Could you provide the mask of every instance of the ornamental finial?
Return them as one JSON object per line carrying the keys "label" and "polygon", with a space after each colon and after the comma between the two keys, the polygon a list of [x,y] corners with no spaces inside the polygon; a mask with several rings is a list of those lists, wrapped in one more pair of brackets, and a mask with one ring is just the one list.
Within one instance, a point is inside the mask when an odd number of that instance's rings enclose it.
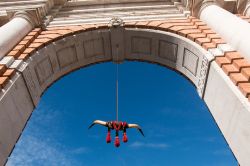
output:
{"label": "ornamental finial", "polygon": [[109,25],[111,27],[119,27],[124,26],[124,22],[121,18],[117,17],[114,17],[110,20]]}

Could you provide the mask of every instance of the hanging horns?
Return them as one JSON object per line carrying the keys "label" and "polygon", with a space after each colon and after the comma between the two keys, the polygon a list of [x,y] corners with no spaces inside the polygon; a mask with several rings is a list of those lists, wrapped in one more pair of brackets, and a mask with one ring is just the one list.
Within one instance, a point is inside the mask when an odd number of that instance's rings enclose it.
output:
{"label": "hanging horns", "polygon": [[114,143],[116,147],[119,147],[120,145],[119,135],[119,131],[123,131],[123,139],[122,139],[124,143],[128,142],[128,138],[126,133],[126,129],[131,128],[136,128],[144,137],[144,134],[140,126],[136,124],[129,124],[125,122],[110,121],[108,122],[103,121],[99,120],[95,120],[89,127],[89,129],[93,127],[93,126],[97,124],[100,125],[104,126],[108,128],[108,132],[106,138],[106,142],[109,143],[111,142],[111,130],[115,130],[116,132],[116,136],[114,141],[115,141]]}

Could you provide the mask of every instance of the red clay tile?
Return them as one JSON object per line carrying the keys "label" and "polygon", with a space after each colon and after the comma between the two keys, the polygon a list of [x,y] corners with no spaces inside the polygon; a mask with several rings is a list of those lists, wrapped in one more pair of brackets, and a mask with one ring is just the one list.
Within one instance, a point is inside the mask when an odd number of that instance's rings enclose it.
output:
{"label": "red clay tile", "polygon": [[68,26],[70,27],[66,27],[75,33],[82,32],[84,29],[80,26]]}
{"label": "red clay tile", "polygon": [[196,23],[195,21],[195,25],[200,26],[206,26],[206,24],[205,23],[201,21],[197,21]]}
{"label": "red clay tile", "polygon": [[62,35],[56,34],[47,34],[45,35],[40,35],[36,38],[38,39],[47,38],[51,39],[55,39],[61,37],[62,37]]}
{"label": "red clay tile", "polygon": [[248,97],[250,93],[250,83],[239,83],[238,88],[239,86],[240,91],[242,92],[245,97]]}
{"label": "red clay tile", "polygon": [[125,25],[125,27],[135,27],[137,22],[126,22]]}
{"label": "red clay tile", "polygon": [[25,49],[26,48],[25,45],[18,44],[13,50],[20,50],[20,52],[23,52]]}
{"label": "red clay tile", "polygon": [[148,21],[138,21],[136,24],[136,26],[142,27],[146,27],[146,25],[150,22]]}
{"label": "red clay tile", "polygon": [[238,85],[240,83],[244,83],[248,82],[248,79],[241,73],[231,73],[229,76],[232,81],[235,85]]}
{"label": "red clay tile", "polygon": [[194,40],[196,41],[195,42],[200,45],[201,45],[205,43],[209,43],[210,41],[210,39],[208,38],[198,38]]}
{"label": "red clay tile", "polygon": [[194,26],[172,26],[174,27],[170,27],[169,30],[171,32],[176,33],[177,31],[191,29],[196,29],[196,27]]}
{"label": "red clay tile", "polygon": [[9,51],[8,56],[12,56],[16,59],[21,53],[20,50],[14,50],[10,52]]}
{"label": "red clay tile", "polygon": [[178,34],[185,37],[189,34],[201,33],[202,32],[198,29],[191,29],[189,30],[184,30],[178,31]]}
{"label": "red clay tile", "polygon": [[[169,22],[175,26],[192,26],[196,28],[198,28],[190,22],[178,22],[180,23],[177,22],[173,23]],[[166,23],[168,23],[167,21]]]}
{"label": "red clay tile", "polygon": [[29,33],[28,36],[34,36],[35,38],[40,34],[37,32],[33,31]]}
{"label": "red clay tile", "polygon": [[198,29],[203,30],[209,30],[211,29],[207,26],[205,25],[203,26],[199,26]]}
{"label": "red clay tile", "polygon": [[206,30],[201,31],[206,34],[215,34],[215,32],[210,29]]}
{"label": "red clay tile", "polygon": [[15,73],[15,69],[7,69],[3,74],[4,77],[8,77],[11,78]]}
{"label": "red clay tile", "polygon": [[188,33],[187,38],[193,41],[196,41],[194,40],[198,38],[202,38],[206,37],[206,35],[201,33],[198,33],[194,34],[189,34]]}
{"label": "red clay tile", "polygon": [[212,48],[216,48],[216,45],[213,43],[204,43],[202,46],[203,48],[207,50]]}
{"label": "red clay tile", "polygon": [[246,67],[250,67],[250,63],[246,62],[248,61],[244,59],[235,59],[234,61],[233,59],[233,64],[238,68],[241,70],[241,69]]}
{"label": "red clay tile", "polygon": [[42,38],[40,39],[36,39],[32,42],[35,43],[40,43],[47,44],[51,42],[52,40],[53,39],[46,38]]}
{"label": "red clay tile", "polygon": [[173,24],[169,23],[163,23],[165,24],[161,24],[161,25],[156,28],[158,29],[162,29],[160,30],[168,31],[169,28],[173,26]]}
{"label": "red clay tile", "polygon": [[57,34],[58,30],[50,30],[48,31],[43,31],[39,34],[42,35],[55,34]]}
{"label": "red clay tile", "polygon": [[[162,21],[152,21],[147,24],[148,27],[157,27],[164,23],[164,21],[160,20]],[[125,26],[127,24],[126,22]]]}
{"label": "red clay tile", "polygon": [[23,40],[18,44],[25,45],[25,47],[28,47],[32,41],[30,40]]}
{"label": "red clay tile", "polygon": [[168,23],[188,23],[192,22],[188,19],[171,19],[164,22]]}
{"label": "red clay tile", "polygon": [[4,65],[0,65],[0,77],[7,69],[8,68]]}
{"label": "red clay tile", "polygon": [[207,34],[207,37],[211,39],[220,39],[221,37],[217,34]]}
{"label": "red clay tile", "polygon": [[34,40],[35,37],[33,36],[26,36],[26,38],[25,36],[23,40]]}
{"label": "red clay tile", "polygon": [[30,44],[28,48],[35,48],[37,50],[43,47],[45,45],[42,43],[34,43]]}
{"label": "red clay tile", "polygon": [[40,33],[42,30],[41,28],[36,28],[31,31]]}
{"label": "red clay tile", "polygon": [[215,61],[221,68],[223,65],[230,64],[231,64],[231,61],[225,57],[217,57],[216,56]]}
{"label": "red clay tile", "polygon": [[229,64],[227,65],[223,65],[222,68],[224,72],[228,75],[232,73],[239,73],[239,69],[234,66],[235,65]]}
{"label": "red clay tile", "polygon": [[243,68],[241,71],[241,72],[246,78],[250,79],[250,68]]}
{"label": "red clay tile", "polygon": [[226,52],[225,54],[225,58],[226,56],[231,62],[236,59],[243,59],[243,58],[240,54],[239,52]]}
{"label": "red clay tile", "polygon": [[194,22],[201,22],[201,20],[196,18],[192,18],[191,21]]}
{"label": "red clay tile", "polygon": [[35,52],[37,50],[34,48],[26,48],[24,52],[22,53],[27,54],[31,54]]}
{"label": "red clay tile", "polygon": [[84,29],[86,31],[95,30],[96,28],[97,27],[92,24],[84,24],[86,25],[81,25]]}
{"label": "red clay tile", "polygon": [[8,77],[0,77],[0,87],[2,90],[7,83],[9,79]]}
{"label": "red clay tile", "polygon": [[[108,24],[95,24],[96,29],[107,28],[108,28]],[[67,30],[71,31],[73,33],[75,32],[70,29]]]}
{"label": "red clay tile", "polygon": [[212,39],[212,42],[217,45],[220,44],[225,44],[226,42],[222,39]]}
{"label": "red clay tile", "polygon": [[29,56],[29,54],[22,54],[17,58],[20,60],[26,60]]}

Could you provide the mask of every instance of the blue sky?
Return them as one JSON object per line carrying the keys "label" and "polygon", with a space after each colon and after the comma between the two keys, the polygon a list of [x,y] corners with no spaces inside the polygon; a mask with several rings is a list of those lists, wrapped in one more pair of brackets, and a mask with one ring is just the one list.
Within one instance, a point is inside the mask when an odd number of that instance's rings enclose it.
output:
{"label": "blue sky", "polygon": [[[97,125],[88,131],[88,127],[94,119],[98,119],[107,121],[111,120],[115,120],[115,65],[112,63],[104,63],[87,67],[72,73],[64,77],[51,86],[42,97],[40,102],[37,108],[34,112],[12,154],[7,164],[9,166],[48,166],[66,166],[70,165],[77,166],[91,166],[110,165],[133,166],[156,166],[160,165],[179,166],[187,165],[192,166],[236,166],[237,163],[204,103],[199,97],[194,86],[182,76],[172,71],[160,66],[146,63],[132,62],[127,62],[120,65],[120,77],[119,104],[120,114],[119,119],[131,123],[138,123],[142,127],[146,137],[142,137],[134,128],[127,131],[129,141],[125,144],[122,142],[120,148],[115,148],[113,142],[110,144],[106,144],[105,140],[107,129]],[[112,137],[114,141],[114,132]]]}

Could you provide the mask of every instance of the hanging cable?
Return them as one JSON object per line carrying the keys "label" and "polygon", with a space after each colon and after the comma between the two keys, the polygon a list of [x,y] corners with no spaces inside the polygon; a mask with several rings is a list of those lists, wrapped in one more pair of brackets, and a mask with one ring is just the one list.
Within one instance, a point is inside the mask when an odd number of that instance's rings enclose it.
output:
{"label": "hanging cable", "polygon": [[118,123],[118,117],[119,113],[118,115],[119,107],[118,103],[119,105],[118,98],[119,100],[118,96],[119,92],[118,94],[119,86],[118,82],[119,78],[119,66],[117,65],[119,65],[117,62],[116,67],[116,120]]}

